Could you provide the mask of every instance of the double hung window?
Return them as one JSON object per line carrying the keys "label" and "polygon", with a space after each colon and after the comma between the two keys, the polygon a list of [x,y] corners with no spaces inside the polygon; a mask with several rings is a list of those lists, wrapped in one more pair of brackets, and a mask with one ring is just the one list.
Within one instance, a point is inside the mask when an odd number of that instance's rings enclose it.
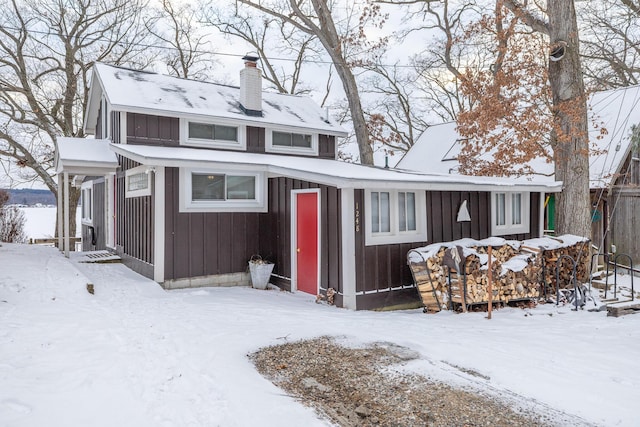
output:
{"label": "double hung window", "polygon": [[382,191],[372,190],[366,192],[365,206],[369,213],[366,218],[366,245],[426,241],[426,221],[424,191]]}

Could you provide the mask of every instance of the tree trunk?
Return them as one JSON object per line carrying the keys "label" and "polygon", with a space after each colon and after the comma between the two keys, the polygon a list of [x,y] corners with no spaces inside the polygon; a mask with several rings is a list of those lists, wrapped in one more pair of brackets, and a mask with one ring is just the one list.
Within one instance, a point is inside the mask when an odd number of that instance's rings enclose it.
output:
{"label": "tree trunk", "polygon": [[558,194],[555,223],[557,235],[568,233],[586,237],[590,237],[589,166],[589,152],[587,106],[579,54],[578,30],[575,9],[573,0],[548,0],[549,33],[552,50],[562,41],[566,42],[565,55],[557,61],[549,60],[549,79],[553,96],[554,131],[552,137],[554,148],[555,172],[556,180],[563,181],[563,192]]}
{"label": "tree trunk", "polygon": [[336,70],[342,81],[349,105],[357,143],[359,150],[361,164],[373,165],[373,151],[369,137],[366,121],[362,107],[356,81],[354,76],[345,60],[341,57],[333,58],[333,60]]}
{"label": "tree trunk", "polygon": [[[69,196],[70,194],[69,205],[70,233],[70,237],[75,237],[78,225],[76,221],[76,217],[78,205],[80,198],[81,194],[81,190],[77,188],[69,186]],[[56,214],[55,232],[54,235],[57,239],[58,235],[58,215]],[[58,197],[59,192],[55,193],[56,201]],[[62,217],[64,218],[64,208]],[[59,185],[63,185],[62,183]]]}

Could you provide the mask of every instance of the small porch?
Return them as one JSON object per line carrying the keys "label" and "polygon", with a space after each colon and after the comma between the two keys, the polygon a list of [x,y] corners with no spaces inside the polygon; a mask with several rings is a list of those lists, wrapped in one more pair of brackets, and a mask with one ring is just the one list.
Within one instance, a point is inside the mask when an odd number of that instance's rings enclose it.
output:
{"label": "small porch", "polygon": [[55,161],[58,187],[57,204],[57,239],[58,247],[68,258],[70,249],[71,241],[74,236],[70,236],[70,185],[79,186],[84,178],[88,176],[107,176],[115,174],[119,165],[116,154],[111,149],[109,139],[95,139],[60,137],[57,141],[57,147],[55,155]]}

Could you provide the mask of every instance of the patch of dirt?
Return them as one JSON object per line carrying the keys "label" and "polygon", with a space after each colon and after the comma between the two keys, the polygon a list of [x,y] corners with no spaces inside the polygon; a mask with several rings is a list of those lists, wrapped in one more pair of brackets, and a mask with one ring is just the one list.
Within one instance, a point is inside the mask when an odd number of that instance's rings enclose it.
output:
{"label": "patch of dirt", "polygon": [[290,343],[264,348],[249,356],[260,373],[303,403],[316,409],[320,415],[340,426],[493,426],[550,426],[541,416],[531,413],[517,413],[503,403],[491,398],[436,382],[421,376],[394,373],[386,367],[417,358],[418,354],[411,350],[388,343],[377,343],[365,348],[348,348],[338,345],[328,337]]}

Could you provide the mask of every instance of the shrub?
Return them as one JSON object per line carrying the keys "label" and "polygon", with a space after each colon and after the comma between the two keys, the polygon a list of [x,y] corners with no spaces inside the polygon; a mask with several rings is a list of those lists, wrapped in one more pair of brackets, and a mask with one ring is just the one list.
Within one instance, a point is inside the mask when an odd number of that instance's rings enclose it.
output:
{"label": "shrub", "polygon": [[27,239],[25,234],[24,227],[26,220],[24,212],[15,206],[4,206],[8,199],[8,194],[5,190],[0,190],[0,241],[11,243],[25,243]]}

